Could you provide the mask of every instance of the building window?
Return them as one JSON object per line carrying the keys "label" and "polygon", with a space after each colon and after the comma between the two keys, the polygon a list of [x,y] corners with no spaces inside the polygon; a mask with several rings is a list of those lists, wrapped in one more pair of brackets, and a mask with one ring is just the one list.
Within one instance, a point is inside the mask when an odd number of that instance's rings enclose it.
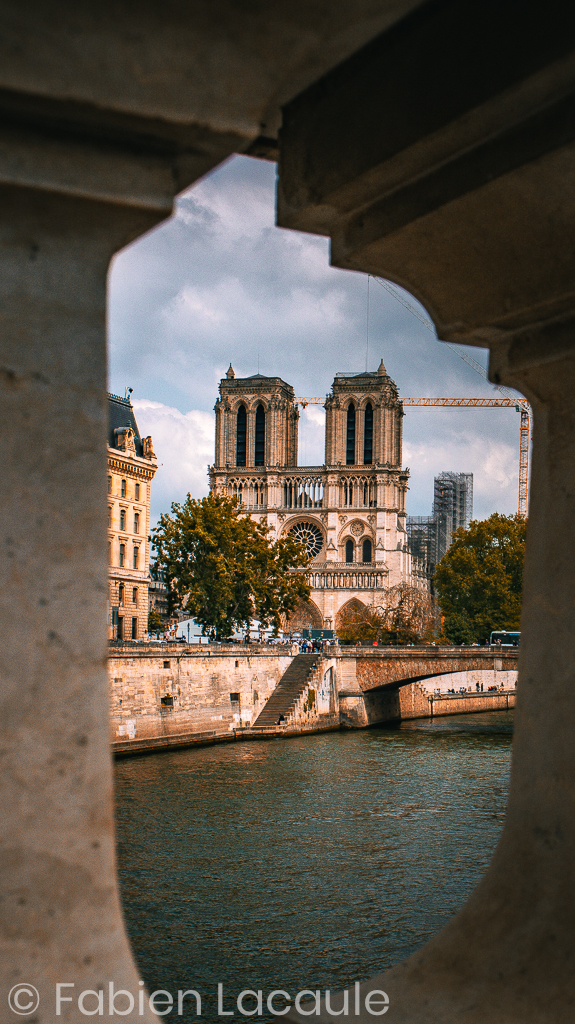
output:
{"label": "building window", "polygon": [[140,517],[139,513],[135,513],[134,516],[134,533],[137,534],[139,533]]}
{"label": "building window", "polygon": [[123,624],[124,620],[122,616],[118,616],[117,635],[117,640],[124,640],[124,633]]}
{"label": "building window", "polygon": [[370,402],[365,406],[364,423],[364,447],[363,460],[364,464],[372,464],[373,458],[373,408]]}
{"label": "building window", "polygon": [[112,507],[108,507],[108,527],[110,528],[112,525]]}
{"label": "building window", "polygon": [[120,544],[119,549],[119,565],[120,567],[124,567],[125,561],[125,546],[124,544]]}
{"label": "building window", "polygon": [[133,551],[133,568],[136,569],[138,568],[139,554],[139,548],[134,546]]}
{"label": "building window", "polygon": [[132,623],[131,638],[135,641],[138,637],[138,619],[135,617],[132,618]]}
{"label": "building window", "polygon": [[352,539],[347,539],[345,546],[345,559],[346,563],[352,563],[354,560],[354,543]]}
{"label": "building window", "polygon": [[108,476],[108,493],[111,494],[112,492],[112,488],[113,480],[112,476]]}
{"label": "building window", "polygon": [[138,602],[138,588],[133,588],[132,593],[132,602],[137,608]]}
{"label": "building window", "polygon": [[230,701],[232,704],[241,702],[240,701],[240,693],[234,693],[230,692]]}
{"label": "building window", "polygon": [[138,501],[140,500],[140,484],[136,482],[135,487],[135,500]]}
{"label": "building window", "polygon": [[125,498],[127,494],[127,483],[125,479],[122,479],[121,484],[121,497]]}
{"label": "building window", "polygon": [[238,408],[236,430],[236,466],[246,466],[246,446],[247,424],[247,419],[245,406],[243,404]]}
{"label": "building window", "polygon": [[370,563],[372,560],[372,547],[371,540],[365,539],[362,546],[362,559],[364,563]]}
{"label": "building window", "polygon": [[120,530],[125,531],[126,527],[126,511],[123,509],[121,509],[120,514]]}
{"label": "building window", "polygon": [[350,465],[355,464],[355,434],[356,412],[354,404],[350,403],[347,412],[346,456],[346,464]]}
{"label": "building window", "polygon": [[125,590],[124,583],[120,583],[118,590],[118,598],[119,606],[123,608],[124,602],[124,596]]}
{"label": "building window", "polygon": [[112,545],[111,541],[109,541],[108,546],[108,553],[109,565],[112,565]]}
{"label": "building window", "polygon": [[255,419],[255,455],[254,464],[257,466],[263,466],[265,461],[265,410],[261,404],[257,407]]}

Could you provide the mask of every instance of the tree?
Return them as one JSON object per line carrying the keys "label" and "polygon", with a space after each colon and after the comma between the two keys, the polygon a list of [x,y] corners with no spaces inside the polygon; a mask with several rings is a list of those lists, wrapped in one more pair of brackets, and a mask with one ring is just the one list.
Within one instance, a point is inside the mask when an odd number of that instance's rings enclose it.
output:
{"label": "tree", "polygon": [[304,573],[296,570],[306,566],[309,561],[305,546],[290,536],[271,542],[267,526],[241,513],[239,500],[215,493],[198,501],[188,495],[184,504],[172,503],[171,514],[162,514],[151,539],[155,557],[153,572],[156,577],[162,572],[167,587],[169,612],[180,607],[200,622],[203,632],[218,638],[227,636],[237,627],[247,627],[252,617],[279,630],[281,614],[290,614],[301,598],[308,599],[310,591]]}
{"label": "tree", "polygon": [[385,605],[379,606],[354,606],[342,614],[340,624],[337,631],[340,642],[346,645],[355,645],[363,643],[400,644],[430,643],[440,629],[440,616],[436,601],[430,594],[405,584],[399,584],[387,591]]}
{"label": "tree", "polygon": [[148,621],[148,633],[158,633],[165,627],[165,623],[161,615],[157,611],[157,610],[153,608],[149,610]]}
{"label": "tree", "polygon": [[444,617],[444,631],[451,641],[461,643],[479,642],[487,639],[492,630],[518,630],[520,621],[526,523],[521,517],[495,513],[485,520],[472,522],[467,530],[459,529],[454,532],[452,544],[436,569],[434,580]]}

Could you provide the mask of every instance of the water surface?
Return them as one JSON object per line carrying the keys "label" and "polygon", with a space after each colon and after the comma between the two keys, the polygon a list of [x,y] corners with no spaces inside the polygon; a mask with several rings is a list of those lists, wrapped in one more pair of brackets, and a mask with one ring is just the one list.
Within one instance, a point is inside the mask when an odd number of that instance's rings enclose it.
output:
{"label": "water surface", "polygon": [[[216,984],[222,982],[230,1010],[241,989],[285,989],[293,993],[307,987],[336,990],[403,959],[436,932],[464,902],[485,870],[501,831],[507,796],[511,746],[512,712],[491,713],[403,724],[400,728],[328,733],[300,738],[220,745],[124,760],[116,763],[117,820],[120,875],[127,924],[141,973],[150,989],[197,989],[202,995],[202,1020],[231,1020],[217,1015]],[[194,1009],[177,1019],[196,1020]]]}

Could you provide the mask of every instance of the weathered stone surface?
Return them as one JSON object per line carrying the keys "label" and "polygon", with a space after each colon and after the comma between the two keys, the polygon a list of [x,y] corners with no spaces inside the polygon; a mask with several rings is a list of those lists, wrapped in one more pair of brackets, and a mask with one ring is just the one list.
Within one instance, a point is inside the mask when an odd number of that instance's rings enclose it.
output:
{"label": "weathered stone surface", "polygon": [[[297,654],[297,648],[226,648],[171,645],[162,651],[155,647],[113,648],[109,661],[112,750],[122,755],[173,746],[268,735],[270,731],[258,733],[257,719],[287,668]],[[474,667],[482,658],[465,658],[461,650],[449,661],[441,651],[424,659],[408,651],[368,652],[368,657],[354,650],[337,649],[317,658],[317,664],[280,730],[290,734],[341,725],[357,728],[405,719],[514,707],[516,671],[508,667],[516,664],[516,657],[486,654],[482,662],[490,668]],[[447,694],[448,689],[466,689],[466,695]],[[450,674],[436,674],[450,665],[456,669]],[[402,681],[418,676],[420,681],[401,685]],[[476,683],[484,685],[484,693],[476,693]],[[488,687],[496,686],[499,694],[488,693]]]}
{"label": "weathered stone surface", "polygon": [[[138,976],[124,932],[116,884],[106,665],[106,515],[105,292],[108,263],[115,250],[156,222],[155,215],[62,196],[46,198],[36,191],[3,187],[0,191],[0,348],[0,414],[3,443],[3,469],[0,502],[2,643],[0,647],[1,693],[0,785],[2,792],[3,866],[0,965],[4,1001],[14,984],[33,983],[40,993],[39,1024],[55,1020],[55,982],[74,981],[77,992],[98,986],[102,979],[138,991]],[[76,1005],[65,1003],[61,1017],[67,1021],[83,1019]]]}

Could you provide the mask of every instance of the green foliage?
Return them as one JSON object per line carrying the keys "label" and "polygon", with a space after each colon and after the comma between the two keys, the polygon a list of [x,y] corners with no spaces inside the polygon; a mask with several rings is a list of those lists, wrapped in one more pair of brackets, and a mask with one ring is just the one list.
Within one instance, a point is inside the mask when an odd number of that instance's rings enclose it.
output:
{"label": "green foliage", "polygon": [[163,618],[157,611],[158,610],[152,608],[149,612],[148,619],[148,633],[157,633],[161,631],[165,628],[165,624]]}
{"label": "green foliage", "polygon": [[219,638],[227,636],[237,627],[246,627],[252,618],[259,619],[262,624],[280,627],[280,616],[294,610],[300,600],[309,598],[310,589],[303,573],[290,571],[308,565],[306,547],[290,536],[271,543],[266,525],[257,523],[241,512],[238,500],[219,494],[196,500],[188,495],[184,504],[173,503],[170,514],[162,514],[151,539],[155,557],[153,572],[156,576],[162,571],[168,588],[169,609],[182,608],[199,622],[204,633]]}
{"label": "green foliage", "polygon": [[444,631],[451,641],[457,643],[479,642],[488,639],[491,630],[518,630],[520,622],[526,523],[522,518],[495,513],[486,520],[472,522],[468,530],[460,529],[454,532],[451,546],[437,567],[434,579],[444,617]]}

